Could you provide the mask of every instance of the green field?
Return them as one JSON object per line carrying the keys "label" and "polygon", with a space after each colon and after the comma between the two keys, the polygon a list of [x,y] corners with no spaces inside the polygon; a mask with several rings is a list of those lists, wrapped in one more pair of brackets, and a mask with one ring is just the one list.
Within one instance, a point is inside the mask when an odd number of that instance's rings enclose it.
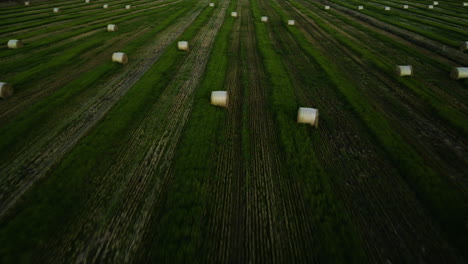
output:
{"label": "green field", "polygon": [[[429,10],[432,1],[356,0],[227,0],[205,1],[187,0],[89,1],[31,0],[28,7],[22,2],[0,2],[0,81],[12,85],[14,92],[10,98],[0,98],[0,263],[372,263],[466,263],[468,253],[468,78],[453,80],[449,72],[455,67],[468,67],[468,50],[460,50],[460,45],[468,40],[468,7],[455,0],[440,1]],[[298,107],[319,109],[319,126],[297,123]],[[210,104],[211,91],[228,91],[227,107]],[[394,72],[397,65],[412,65],[413,75],[402,77]],[[110,60],[114,51],[128,54],[129,64],[120,64]],[[6,47],[9,40],[20,39],[25,46],[15,49]],[[189,41],[188,51],[177,49],[178,41]],[[107,32],[107,24],[117,24],[119,31]]]}

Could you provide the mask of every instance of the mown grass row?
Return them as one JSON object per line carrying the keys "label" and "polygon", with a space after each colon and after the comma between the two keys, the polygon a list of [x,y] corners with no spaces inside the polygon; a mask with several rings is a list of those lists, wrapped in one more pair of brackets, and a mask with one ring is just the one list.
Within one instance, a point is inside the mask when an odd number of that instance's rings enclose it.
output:
{"label": "mown grass row", "polygon": [[[112,164],[119,152],[125,147],[122,143],[127,141],[133,129],[137,127],[144,115],[157,99],[172,78],[186,54],[173,48],[169,48],[141,79],[119,102],[93,130],[75,147],[46,179],[25,195],[13,215],[6,219],[2,219],[0,231],[0,255],[2,263],[31,263],[41,244],[48,240],[60,227],[74,217],[79,217],[80,212],[86,212],[86,208],[83,207],[88,195],[92,190],[92,186],[86,185],[89,179],[103,175]],[[191,39],[210,15],[210,11],[208,10],[202,13],[192,26],[187,29],[180,38]],[[193,10],[187,7],[168,17],[160,27],[163,28],[173,21],[173,17],[179,17]],[[91,84],[97,80],[90,80]]]}
{"label": "mown grass row", "polygon": [[19,13],[30,10],[31,9],[40,9],[52,7],[54,5],[59,4],[63,4],[76,3],[80,0],[70,0],[66,1],[54,0],[49,0],[45,1],[30,1],[30,6],[26,6],[25,7],[24,2],[14,2],[10,4],[16,4],[14,5],[6,6],[2,9],[0,10],[0,14],[6,14]]}
{"label": "mown grass row", "polygon": [[431,18],[442,22],[442,21],[449,24],[453,24],[461,26],[465,25],[459,20],[453,19],[450,18],[459,18],[463,19],[465,16],[460,13],[447,12],[443,9],[442,9],[440,5],[433,5],[434,9],[428,9],[428,5],[433,3],[431,2],[419,3],[414,1],[410,3],[404,3],[409,5],[409,9],[403,9],[403,3],[396,3],[392,1],[378,1],[380,2],[372,1],[368,1],[374,6],[381,6],[379,7],[388,6],[395,9],[399,12],[401,12],[406,15],[408,13],[416,15],[423,20],[426,18],[431,19]]}
{"label": "mown grass row", "polygon": [[[13,32],[24,29],[30,29],[30,28],[49,24],[55,22],[65,22],[70,20],[79,19],[83,18],[83,16],[98,16],[103,14],[114,13],[115,9],[103,9],[101,5],[101,7],[96,6],[95,8],[87,10],[88,9],[83,9],[75,10],[75,12],[65,12],[61,9],[61,13],[56,14],[52,12],[52,9],[50,9],[50,13],[45,14],[35,18],[30,18],[29,20],[25,20],[25,18],[15,19],[11,21],[1,21],[4,23],[0,23],[0,34],[4,34],[9,32]],[[133,11],[124,9],[122,5],[122,8],[117,10],[123,12],[131,13]],[[150,3],[145,0],[141,0],[145,3]]]}
{"label": "mown grass row", "polygon": [[254,14],[257,42],[271,86],[271,94],[268,95],[271,102],[271,108],[274,112],[281,145],[286,157],[286,165],[290,170],[290,175],[303,186],[303,194],[310,205],[310,209],[314,212],[312,221],[318,233],[318,242],[313,253],[322,261],[341,263],[359,263],[363,261],[363,255],[361,243],[357,237],[354,229],[348,221],[341,203],[334,194],[331,184],[330,177],[323,169],[312,146],[321,142],[319,135],[311,130],[310,126],[300,126],[295,121],[298,107],[294,93],[294,89],[285,69],[280,56],[276,53],[269,37],[270,33],[263,23],[259,22],[261,14],[256,1],[252,1],[252,9]]}
{"label": "mown grass row", "polygon": [[[155,239],[152,245],[153,257],[152,261],[156,263],[164,263],[168,262],[179,263],[200,263],[205,256],[207,249],[202,246],[211,242],[205,240],[202,232],[205,222],[203,218],[210,192],[207,179],[214,173],[212,158],[220,142],[225,141],[225,135],[221,131],[227,115],[225,109],[210,105],[209,100],[212,90],[223,90],[228,63],[236,57],[229,57],[227,52],[230,41],[234,19],[227,16],[214,42],[203,80],[194,93],[194,103],[190,118],[182,134],[180,142],[177,147],[173,167],[174,178],[167,192],[167,199],[155,232]],[[238,1],[232,1],[227,11],[234,10]]]}
{"label": "mown grass row", "polygon": [[[384,151],[386,151],[396,167],[404,178],[415,191],[422,202],[429,210],[438,222],[449,238],[462,252],[468,252],[465,250],[468,243],[468,232],[466,226],[466,222],[468,218],[468,206],[465,202],[464,196],[450,183],[444,177],[433,170],[425,162],[423,158],[396,132],[392,126],[361,94],[358,87],[343,76],[338,68],[333,62],[329,61],[325,55],[313,48],[300,31],[296,28],[291,27],[289,30],[293,34],[304,51],[316,60],[328,74],[331,78],[340,92],[351,106],[353,110],[363,121],[371,134],[375,136]],[[328,30],[326,25],[320,25],[323,29]]]}
{"label": "mown grass row", "polygon": [[[168,7],[157,7],[163,5],[172,3],[178,0],[171,0],[166,2],[148,6],[144,9],[140,10],[133,10],[132,12],[128,12],[128,10],[121,12],[112,12],[100,14],[99,16],[81,16],[80,18],[72,20],[67,23],[56,23],[47,27],[29,28],[30,29],[34,29],[20,34],[12,33],[5,37],[0,37],[0,43],[7,43],[8,40],[13,38],[20,39],[24,42],[25,46],[18,50],[13,50],[5,48],[0,48],[0,56],[5,58],[18,53],[23,53],[59,42],[80,34],[85,33],[100,27],[104,28],[109,22],[114,24],[148,15],[153,12],[152,7],[161,10]],[[24,40],[41,35],[45,37],[36,40],[30,43]],[[68,28],[68,30],[64,31],[63,30]]]}
{"label": "mown grass row", "polygon": [[[41,101],[33,105],[6,124],[0,127],[0,134],[2,134],[0,141],[0,157],[4,158],[0,164],[7,161],[11,158],[13,153],[20,149],[28,142],[28,138],[34,138],[41,131],[39,128],[43,127],[47,120],[51,120],[62,113],[57,110],[67,105],[72,101],[79,100],[81,94],[88,91],[96,89],[102,81],[119,71],[122,66],[111,63],[110,60],[97,66],[91,71],[84,73]],[[96,48],[113,37],[103,34],[102,36],[82,41],[81,44],[71,49],[61,56],[53,59],[43,65],[50,68],[43,69],[39,66],[38,71],[28,70],[21,74],[23,78],[20,81],[25,83],[31,81],[31,78],[36,78],[38,72],[45,77],[56,69],[78,63],[71,59],[79,56],[81,52],[91,48]],[[163,29],[176,19],[187,11],[187,8],[183,8],[178,11],[169,8],[166,13],[159,14],[151,19],[159,20],[160,16],[167,15],[166,19],[140,37],[129,42],[125,48],[121,50],[130,55],[135,51],[143,44],[154,37],[155,34]],[[137,22],[132,27],[136,28],[140,26]]]}
{"label": "mown grass row", "polygon": [[[367,6],[364,10],[359,11],[363,13],[387,23],[413,32],[447,45],[458,48],[460,44],[467,36],[465,31],[448,27],[432,21],[426,20],[422,20],[413,16],[403,14],[400,12],[396,13],[394,12],[384,11],[376,7]],[[335,1],[335,3],[354,10],[358,2],[353,1],[351,5],[350,2]],[[429,30],[424,28],[432,28]]]}
{"label": "mown grass row", "polygon": [[[119,26],[119,32],[106,32],[106,22],[100,22],[95,25],[90,25],[58,35],[40,40],[19,50],[10,50],[0,55],[23,53],[28,53],[32,55],[19,58],[0,63],[0,73],[3,81],[6,81],[14,86],[16,91],[20,91],[28,83],[38,80],[55,69],[63,67],[67,64],[76,65],[80,60],[80,56],[83,52],[72,52],[83,45],[87,45],[91,42],[97,41],[101,44],[108,40],[129,32],[133,32],[140,28],[153,25],[155,21],[152,19],[145,19],[145,17],[164,16],[168,13],[168,10],[175,10],[174,6],[171,5],[133,15],[123,17],[111,21]],[[55,45],[51,44],[97,29],[103,29],[91,35],[67,43]],[[38,51],[34,50],[44,46],[45,48]],[[65,61],[63,57],[69,57]],[[44,60],[51,57],[52,59]]]}
{"label": "mown grass row", "polygon": [[[77,1],[66,3],[58,3],[46,8],[38,8],[34,6],[25,6],[22,12],[15,13],[11,14],[7,14],[3,15],[4,19],[1,21],[0,26],[2,26],[17,23],[22,23],[52,16],[58,17],[63,16],[82,14],[86,13],[87,15],[89,11],[104,12],[108,12],[117,9],[124,9],[125,5],[129,4],[133,5],[143,3],[152,3],[145,0],[138,0],[130,2],[124,2],[116,0],[108,0],[104,2],[96,2],[86,3],[84,1]],[[60,8],[60,14],[54,14],[52,9],[56,7]],[[104,10],[103,5],[108,3],[108,8]],[[131,10],[126,10],[128,12]]]}

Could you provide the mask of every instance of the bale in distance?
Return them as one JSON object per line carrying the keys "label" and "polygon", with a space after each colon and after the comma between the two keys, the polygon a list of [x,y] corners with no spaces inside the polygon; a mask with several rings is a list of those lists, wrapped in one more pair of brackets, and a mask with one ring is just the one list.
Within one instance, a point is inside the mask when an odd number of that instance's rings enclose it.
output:
{"label": "bale in distance", "polygon": [[24,2],[25,7],[26,6],[29,6],[31,4],[29,3],[31,2],[28,1]]}
{"label": "bale in distance", "polygon": [[9,84],[2,82],[0,82],[0,98],[6,99],[12,96],[14,91],[12,86]]}
{"label": "bale in distance", "polygon": [[268,17],[266,16],[262,16],[261,18],[261,22],[268,22]]}
{"label": "bale in distance", "polygon": [[408,9],[410,7],[407,5],[403,5],[404,10],[405,9]]}
{"label": "bale in distance", "polygon": [[358,10],[363,10],[364,8],[364,6],[360,5],[359,7],[358,5]]}
{"label": "bale in distance", "polygon": [[119,52],[115,52],[117,53],[113,53],[112,57],[112,61],[115,62],[122,64],[127,64],[128,62],[128,57],[125,53]]}
{"label": "bale in distance", "polygon": [[60,8],[53,8],[53,12],[55,13],[59,13],[60,12]]}
{"label": "bale in distance", "polygon": [[288,20],[287,24],[292,26],[295,25],[295,20]]}
{"label": "bale in distance", "polygon": [[438,5],[439,4],[438,1],[434,1],[433,4],[434,5]]}
{"label": "bale in distance", "polygon": [[310,124],[311,126],[316,127],[318,126],[319,116],[319,114],[318,109],[312,108],[300,107],[298,111],[297,120],[298,123]]}
{"label": "bale in distance", "polygon": [[428,9],[433,9],[434,6],[432,5],[428,5]]}
{"label": "bale in distance", "polygon": [[385,11],[390,11],[392,9],[390,7],[386,6],[385,7]]}
{"label": "bale in distance", "polygon": [[90,0],[85,0],[85,3],[90,3]]}
{"label": "bale in distance", "polygon": [[411,76],[413,73],[413,69],[411,65],[399,65],[401,66],[396,66],[396,72],[398,76]]}
{"label": "bale in distance", "polygon": [[103,7],[105,9],[106,9],[110,6],[108,4],[104,4]]}
{"label": "bale in distance", "polygon": [[213,3],[209,3],[210,8],[211,7],[214,7],[216,5]]}
{"label": "bale in distance", "polygon": [[231,12],[231,17],[237,17],[237,12]]}
{"label": "bale in distance", "polygon": [[107,27],[107,31],[110,32],[114,32],[118,31],[118,26],[114,24],[109,24]]}
{"label": "bale in distance", "polygon": [[325,8],[325,10],[330,10],[330,6],[326,5]]}
{"label": "bale in distance", "polygon": [[178,48],[179,50],[188,51],[189,49],[189,45],[187,41],[179,41],[178,44]]}
{"label": "bale in distance", "polygon": [[23,47],[23,44],[21,40],[9,40],[7,44],[8,48],[13,49],[15,49]]}
{"label": "bale in distance", "polygon": [[452,69],[451,74],[450,73],[451,78],[456,80],[461,79],[468,78],[468,67],[456,67]]}
{"label": "bale in distance", "polygon": [[468,2],[464,2],[463,5],[464,7],[468,6]]}
{"label": "bale in distance", "polygon": [[463,42],[460,46],[460,50],[464,51],[468,50],[468,41]]}
{"label": "bale in distance", "polygon": [[227,107],[228,103],[228,92],[226,91],[212,91],[211,96],[211,104],[216,106]]}
{"label": "bale in distance", "polygon": [[125,8],[126,9],[128,10],[132,8],[131,5],[126,5]]}

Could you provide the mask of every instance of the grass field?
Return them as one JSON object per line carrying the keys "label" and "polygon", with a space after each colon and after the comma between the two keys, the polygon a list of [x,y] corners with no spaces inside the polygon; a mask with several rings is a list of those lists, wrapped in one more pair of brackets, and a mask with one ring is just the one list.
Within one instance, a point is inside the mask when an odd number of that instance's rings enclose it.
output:
{"label": "grass field", "polygon": [[[466,263],[468,254],[468,79],[453,80],[449,75],[453,67],[468,67],[468,51],[459,50],[460,43],[468,41],[468,7],[455,0],[441,1],[430,10],[427,1],[359,0],[342,1],[282,0],[145,0],[129,1],[36,0],[25,6],[23,2],[0,2],[0,81],[13,85],[14,95],[0,100],[0,263],[405,263]],[[316,107],[320,113],[319,127],[296,123],[298,107]],[[210,105],[211,91],[228,91],[227,108]],[[413,65],[414,75],[400,78],[395,72],[396,65]],[[130,63],[123,65],[110,61],[114,51],[127,53]],[[23,40],[23,48],[8,49],[6,43],[11,39]],[[189,41],[189,51],[177,50],[177,41]],[[118,24],[118,32],[106,32],[107,24]],[[286,25],[291,18],[295,20],[295,26]],[[261,22],[261,16],[268,16],[268,22]],[[60,14],[52,11],[60,6]]]}

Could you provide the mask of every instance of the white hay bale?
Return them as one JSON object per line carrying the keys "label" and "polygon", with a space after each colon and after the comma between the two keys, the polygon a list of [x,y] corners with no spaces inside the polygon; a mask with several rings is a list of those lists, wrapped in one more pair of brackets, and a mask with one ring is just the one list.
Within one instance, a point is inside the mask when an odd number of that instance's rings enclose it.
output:
{"label": "white hay bale", "polygon": [[103,7],[103,9],[106,9],[110,6],[108,4],[104,4]]}
{"label": "white hay bale", "polygon": [[118,31],[118,26],[114,24],[109,24],[107,27],[107,31],[110,32],[114,32]]}
{"label": "white hay bale", "polygon": [[209,3],[210,8],[211,7],[214,7],[216,5],[213,3]]}
{"label": "white hay bale", "polygon": [[399,65],[401,66],[396,66],[396,72],[398,76],[411,76],[413,74],[413,70],[411,65]]}
{"label": "white hay bale", "polygon": [[30,4],[31,3],[27,1],[23,3],[26,5],[24,6],[29,6]]}
{"label": "white hay bale", "polygon": [[330,6],[327,5],[323,8],[325,8],[325,10],[330,10]]}
{"label": "white hay bale", "polygon": [[432,5],[428,5],[428,9],[433,9],[435,7]]}
{"label": "white hay bale", "polygon": [[392,9],[390,7],[386,6],[385,7],[385,11],[390,11]]}
{"label": "white hay bale", "polygon": [[113,53],[112,57],[112,61],[115,62],[123,64],[127,64],[128,62],[128,57],[125,53],[119,52],[115,52],[117,53]]}
{"label": "white hay bale", "polygon": [[464,51],[468,50],[468,41],[463,42],[460,46],[460,50]]}
{"label": "white hay bale", "polygon": [[454,68],[453,68],[450,75],[452,79],[457,79],[455,80],[466,78],[468,78],[468,67],[456,67]]}
{"label": "white hay bale", "polygon": [[407,5],[403,5],[404,10],[405,9],[408,9],[410,7]]}
{"label": "white hay bale", "polygon": [[468,2],[464,2],[463,5],[464,7],[468,6]]}
{"label": "white hay bale", "polygon": [[53,12],[55,13],[59,13],[60,12],[60,8],[53,8]]}
{"label": "white hay bale", "polygon": [[179,41],[178,44],[178,48],[179,50],[188,51],[189,49],[189,45],[187,41]]}
{"label": "white hay bale", "polygon": [[9,84],[2,82],[0,82],[0,98],[6,99],[12,96],[14,91],[12,86]]}
{"label": "white hay bale", "polygon": [[13,49],[15,49],[23,47],[23,44],[21,40],[9,40],[7,44],[8,48]]}
{"label": "white hay bale", "polygon": [[90,0],[85,0],[85,3],[90,3]]}
{"label": "white hay bale", "polygon": [[211,96],[211,104],[216,106],[227,107],[228,101],[228,92],[226,91],[212,91]]}
{"label": "white hay bale", "polygon": [[262,16],[261,18],[261,22],[268,22],[268,17],[266,16]]}
{"label": "white hay bale", "polygon": [[298,111],[297,120],[298,123],[302,123],[309,124],[314,127],[318,127],[319,115],[318,109],[312,108],[300,107]]}
{"label": "white hay bale", "polygon": [[231,17],[237,17],[238,13],[237,15],[237,12],[231,12]]}
{"label": "white hay bale", "polygon": [[438,5],[439,4],[438,1],[434,1],[433,4],[434,5]]}
{"label": "white hay bale", "polygon": [[359,7],[358,5],[358,10],[363,10],[364,8],[364,6],[360,5]]}
{"label": "white hay bale", "polygon": [[6,99],[12,96],[14,91],[12,86],[9,84],[2,82],[0,82],[0,98]]}
{"label": "white hay bale", "polygon": [[287,24],[292,26],[295,25],[295,20],[288,20]]}
{"label": "white hay bale", "polygon": [[126,5],[125,8],[126,9],[128,10],[132,8],[131,5]]}

